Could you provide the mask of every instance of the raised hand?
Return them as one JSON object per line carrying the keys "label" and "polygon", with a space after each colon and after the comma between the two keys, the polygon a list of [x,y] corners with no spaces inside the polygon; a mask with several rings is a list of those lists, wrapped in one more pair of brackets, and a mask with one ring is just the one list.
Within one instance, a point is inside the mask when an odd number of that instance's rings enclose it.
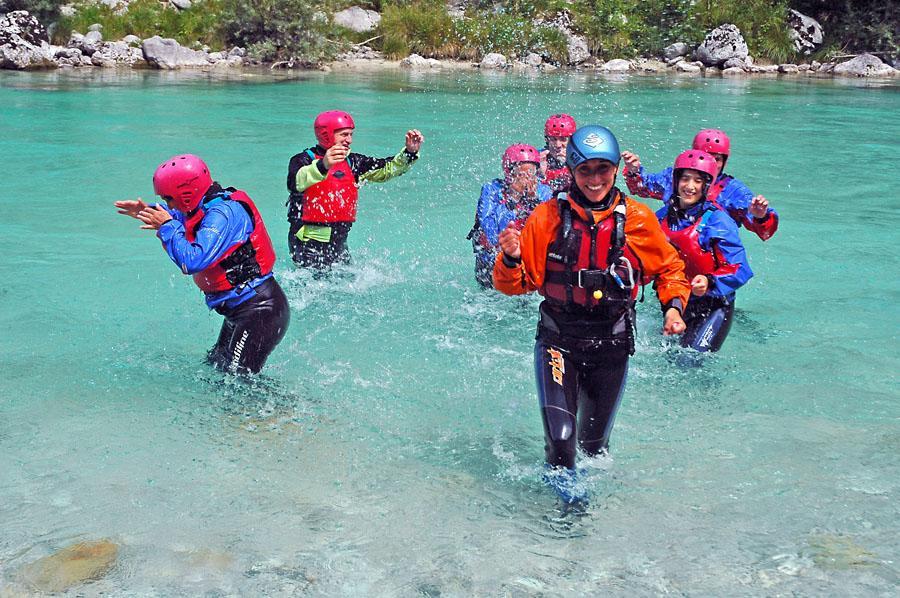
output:
{"label": "raised hand", "polygon": [[629,151],[625,151],[621,154],[625,164],[625,168],[626,172],[639,173],[641,167],[641,163],[639,157],[635,154]]}
{"label": "raised hand", "polygon": [[136,200],[122,200],[114,202],[114,206],[118,209],[118,213],[124,215],[129,216],[138,220],[138,214],[143,210],[147,208],[147,204],[139,198]]}
{"label": "raised hand", "polygon": [[520,239],[521,232],[512,221],[499,235],[498,242],[501,249],[506,255],[513,259],[521,259]]}
{"label": "raised hand", "polygon": [[424,140],[423,136],[419,130],[413,129],[406,132],[405,144],[406,150],[411,153],[417,153],[419,150]]}
{"label": "raised hand", "polygon": [[768,200],[761,195],[758,195],[752,199],[749,209],[750,214],[755,218],[760,219],[765,218],[768,212],[768,208],[769,204]]}
{"label": "raised hand", "polygon": [[157,230],[165,223],[173,218],[165,209],[160,206],[147,206],[137,214],[136,218],[140,220],[145,224],[139,228],[150,230]]}
{"label": "raised hand", "polygon": [[335,144],[326,151],[323,161],[326,168],[330,170],[332,167],[344,161],[349,154],[349,148],[340,144]]}

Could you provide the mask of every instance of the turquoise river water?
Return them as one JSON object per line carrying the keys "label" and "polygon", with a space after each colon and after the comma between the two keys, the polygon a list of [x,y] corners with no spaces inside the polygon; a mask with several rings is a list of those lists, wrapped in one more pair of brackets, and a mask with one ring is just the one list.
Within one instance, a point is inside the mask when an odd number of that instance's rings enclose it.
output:
{"label": "turquoise river water", "polygon": [[[900,296],[898,272],[899,84],[790,80],[449,74],[312,74],[291,80],[258,75],[0,73],[0,237],[9,250],[0,270],[0,594],[26,592],[21,567],[76,541],[108,538],[120,546],[117,564],[104,578],[69,591],[84,596],[410,596],[895,595],[900,581],[898,323]],[[468,232],[480,185],[498,174],[500,151],[512,141],[540,143],[543,119],[559,110],[607,126],[652,169],[663,169],[701,127],[723,128],[733,137],[730,171],[769,198],[782,217],[780,231],[766,244],[741,231],[756,277],[739,293],[736,323],[721,353],[693,370],[678,366],[679,350],[661,336],[658,305],[651,291],[639,311],[638,346],[607,458],[584,460],[593,501],[581,512],[565,512],[541,481],[543,442],[531,362],[538,298],[509,298],[475,289]],[[114,199],[152,196],[151,173],[163,158],[183,151],[203,155],[220,182],[245,189],[258,203],[279,251],[278,275],[292,303],[292,326],[259,379],[249,384],[212,371],[202,361],[222,322],[139,223],[115,214]],[[316,280],[295,271],[286,256],[285,179],[288,157],[311,144],[313,115],[333,107],[352,111],[357,123],[355,151],[387,156],[401,149],[406,128],[419,127],[426,137],[421,160],[400,180],[364,187],[351,243],[355,264],[332,279]]]}

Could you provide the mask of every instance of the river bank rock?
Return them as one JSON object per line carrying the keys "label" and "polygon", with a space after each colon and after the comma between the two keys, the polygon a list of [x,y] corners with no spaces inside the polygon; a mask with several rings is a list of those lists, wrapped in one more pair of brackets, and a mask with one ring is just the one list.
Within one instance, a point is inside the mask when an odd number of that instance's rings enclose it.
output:
{"label": "river bank rock", "polygon": [[695,64],[685,61],[679,61],[675,66],[675,70],[682,73],[689,73],[696,74],[701,72],[701,67]]}
{"label": "river bank rock", "polygon": [[746,59],[749,53],[748,47],[739,29],[734,24],[724,24],[708,33],[703,42],[696,50],[695,57],[707,66],[720,66],[730,59]]}
{"label": "river bank rock", "polygon": [[691,54],[691,48],[688,44],[681,42],[677,42],[666,47],[663,51],[663,57],[668,61],[680,57],[686,56]]}
{"label": "river bank rock", "polygon": [[504,69],[508,66],[507,59],[504,55],[497,53],[489,53],[484,56],[479,65],[481,69]]}
{"label": "river bank rock", "polygon": [[98,540],[72,545],[23,567],[20,574],[23,581],[38,591],[49,593],[63,592],[75,586],[102,578],[115,564],[118,554],[118,546],[108,540]]}
{"label": "river bank rock", "polygon": [[627,72],[633,69],[633,64],[631,61],[622,59],[614,59],[605,63],[597,69],[601,72],[617,72],[615,73]]}
{"label": "river bank rock", "polygon": [[567,39],[567,61],[568,65],[573,66],[580,65],[591,57],[587,40],[584,36],[576,34],[572,28],[572,21],[571,16],[567,11],[563,11],[556,14],[556,16],[549,20],[537,19],[532,23],[536,26],[552,28],[558,30]]}
{"label": "river bank rock", "polygon": [[28,69],[53,68],[57,65],[53,59],[54,50],[51,46],[45,29],[38,20],[26,11],[13,11],[0,16],[0,68],[21,70]]}
{"label": "river bank rock", "polygon": [[141,48],[144,58],[149,65],[161,69],[174,69],[188,67],[198,67],[209,66],[210,62],[208,53],[193,50],[184,47],[172,38],[162,38],[157,35],[143,41]]}
{"label": "river bank rock", "polygon": [[794,64],[780,64],[778,67],[778,72],[785,74],[797,74],[799,71],[799,67]]}
{"label": "river bank rock", "polygon": [[876,77],[895,76],[899,71],[886,64],[877,57],[871,54],[864,53],[848,61],[838,64],[834,67],[832,72],[836,75],[862,77]]}
{"label": "river bank rock", "polygon": [[789,9],[788,14],[789,34],[797,51],[806,55],[810,54],[820,47],[824,39],[824,32],[820,23],[816,20],[793,9]]}
{"label": "river bank rock", "polygon": [[441,68],[442,64],[439,60],[432,58],[425,58],[417,54],[412,54],[400,61],[400,68],[417,69],[428,69]]}
{"label": "river bank rock", "polygon": [[378,12],[364,9],[359,6],[353,6],[344,10],[335,13],[333,19],[334,24],[341,26],[356,32],[366,32],[375,29],[380,23],[382,17]]}

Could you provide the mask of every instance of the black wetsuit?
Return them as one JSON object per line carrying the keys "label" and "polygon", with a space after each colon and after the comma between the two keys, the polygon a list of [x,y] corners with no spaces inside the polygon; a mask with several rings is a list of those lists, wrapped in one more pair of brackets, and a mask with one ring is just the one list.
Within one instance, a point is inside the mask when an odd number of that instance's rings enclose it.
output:
{"label": "black wetsuit", "polygon": [[267,358],[285,335],[290,317],[290,311],[284,292],[274,278],[270,278],[255,288],[255,296],[232,308],[221,305],[214,309],[225,317],[217,342],[208,355],[208,361],[217,368],[236,373],[258,373],[262,368]]}
{"label": "black wetsuit", "polygon": [[[353,222],[316,222],[303,219],[303,192],[297,190],[296,175],[300,169],[313,163],[314,155],[323,156],[327,150],[317,145],[293,156],[290,160],[287,178],[287,187],[290,194],[287,202],[289,227],[288,241],[293,261],[298,266],[322,270],[326,270],[335,264],[349,263],[350,257],[347,240]],[[394,160],[394,156],[386,158],[376,158],[356,153],[350,153],[346,158],[357,184],[360,177],[368,173],[385,167]],[[313,239],[302,241],[296,237],[297,233],[304,224],[331,227],[331,234],[329,242],[322,242]],[[323,159],[316,159],[316,166],[323,175],[327,173]],[[418,154],[405,151],[410,164],[417,159]]]}
{"label": "black wetsuit", "polygon": [[733,320],[734,305],[733,301],[726,297],[716,296],[704,296],[702,297],[691,297],[684,314],[686,329],[681,339],[681,346],[688,347],[700,352],[715,352],[719,350],[724,342],[730,330]]}
{"label": "black wetsuit", "polygon": [[629,358],[633,350],[633,311],[622,312],[600,320],[597,315],[560,310],[545,300],[541,306],[534,356],[537,387],[545,434],[546,461],[551,466],[574,467],[577,445],[590,456],[608,448],[610,433],[625,385]]}

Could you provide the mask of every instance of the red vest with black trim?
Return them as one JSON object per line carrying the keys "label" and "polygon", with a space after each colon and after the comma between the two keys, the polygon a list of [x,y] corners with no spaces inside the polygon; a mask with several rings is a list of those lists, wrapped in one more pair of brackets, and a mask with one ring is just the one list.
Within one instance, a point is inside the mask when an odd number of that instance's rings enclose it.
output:
{"label": "red vest with black trim", "polygon": [[[620,202],[613,214],[597,223],[587,222],[568,204],[569,199],[559,198],[561,223],[555,240],[548,248],[545,270],[545,280],[539,291],[550,303],[565,307],[578,306],[589,309],[632,306],[637,297],[641,269],[640,262],[625,242],[624,232],[625,216],[625,197],[620,195]],[[610,269],[611,258],[616,261],[615,267]]]}
{"label": "red vest with black trim", "polygon": [[[252,218],[253,229],[247,241],[233,245],[214,263],[202,271],[193,275],[194,282],[205,293],[224,292],[247,283],[254,279],[271,273],[276,258],[273,246],[262,219],[254,203],[244,191],[235,190],[225,199],[238,202]],[[202,217],[194,223],[189,223],[186,227],[186,237],[189,242],[195,241],[196,230],[202,221]]]}
{"label": "red vest with black trim", "polygon": [[707,251],[702,248],[699,239],[700,232],[712,213],[712,210],[707,210],[691,225],[683,229],[675,231],[671,229],[668,218],[663,218],[660,223],[662,229],[671,244],[675,247],[685,264],[685,276],[689,281],[699,274],[712,274],[719,266],[717,256],[711,251]]}
{"label": "red vest with black trim", "polygon": [[[353,172],[348,161],[344,161],[329,168],[325,180],[312,185],[303,192],[302,207],[302,221],[312,223],[352,222],[356,221],[358,194],[358,189]],[[321,155],[314,154],[314,160],[323,159]]]}

